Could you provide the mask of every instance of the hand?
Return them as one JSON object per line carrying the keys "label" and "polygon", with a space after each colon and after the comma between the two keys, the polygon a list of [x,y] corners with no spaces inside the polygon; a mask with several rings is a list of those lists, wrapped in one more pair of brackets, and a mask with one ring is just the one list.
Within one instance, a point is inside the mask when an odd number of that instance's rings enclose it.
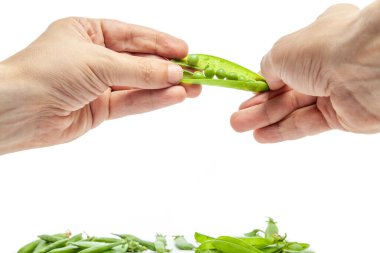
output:
{"label": "hand", "polygon": [[151,29],[109,20],[95,20],[83,18],[69,18],[55,22],[35,42],[19,53],[0,63],[0,154],[25,149],[52,145],[70,141],[82,135],[105,120],[150,111],[183,101],[187,97],[196,97],[200,92],[200,86],[177,86],[182,77],[182,69],[162,58],[181,58],[187,55],[187,45],[181,40]]}
{"label": "hand", "polygon": [[333,129],[362,133],[375,133],[380,131],[380,1],[377,1],[360,12],[356,6],[344,4],[334,6],[330,8],[308,27],[280,39],[263,59],[261,68],[263,74],[266,78],[272,91],[255,96],[241,105],[239,111],[233,114],[231,118],[231,123],[234,129],[239,132],[254,130],[254,136],[257,141],[265,143],[295,139]]}

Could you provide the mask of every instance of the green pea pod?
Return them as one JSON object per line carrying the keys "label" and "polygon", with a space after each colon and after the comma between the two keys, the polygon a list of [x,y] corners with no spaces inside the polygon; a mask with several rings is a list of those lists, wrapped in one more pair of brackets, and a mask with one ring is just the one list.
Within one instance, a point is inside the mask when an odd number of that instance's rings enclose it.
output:
{"label": "green pea pod", "polygon": [[278,243],[271,245],[270,245],[265,248],[264,248],[260,250],[264,253],[282,253],[284,248],[286,245],[285,243],[281,242],[282,243]]}
{"label": "green pea pod", "polygon": [[156,237],[156,239],[154,243],[156,250],[157,253],[165,253],[166,251],[166,246],[167,244],[165,236],[161,235],[162,234],[157,234]]}
{"label": "green pea pod", "polygon": [[224,253],[262,253],[261,251],[256,249],[254,250],[251,249],[253,248],[246,246],[242,246],[240,242],[239,244],[224,240],[215,239],[213,243],[216,249]]}
{"label": "green pea pod", "polygon": [[270,247],[266,248],[260,250],[264,253],[279,253],[283,252],[282,248],[276,247]]}
{"label": "green pea pod", "polygon": [[104,245],[96,246],[81,250],[79,253],[101,253],[105,251],[109,250],[118,246],[124,243],[126,243],[122,241],[120,242],[112,243]]}
{"label": "green pea pod", "polygon": [[[260,253],[262,252],[253,246],[248,244],[240,239],[234,237],[226,236],[221,236],[216,239],[216,240],[230,243],[246,249],[253,253]],[[215,242],[213,243],[216,249],[223,251],[223,250],[217,247],[215,243]],[[227,251],[226,253],[228,253]],[[217,243],[218,245],[218,242]]]}
{"label": "green pea pod", "polygon": [[214,249],[202,250],[198,248],[196,250],[195,248],[195,253],[221,253],[221,251]]}
{"label": "green pea pod", "polygon": [[263,248],[274,243],[274,240],[268,239],[269,238],[255,237],[241,237],[237,238],[245,242],[250,245],[255,246],[257,248]]}
{"label": "green pea pod", "polygon": [[[260,75],[248,69],[237,64],[222,58],[214,56],[202,54],[192,54],[181,60],[171,60],[175,63],[183,67],[184,71],[183,79],[180,81],[184,84],[200,84],[224,87],[256,92],[260,92],[269,90],[269,87],[264,78]],[[215,74],[218,79],[213,79]],[[197,70],[193,73],[189,70]],[[226,78],[229,80],[224,80]]]}
{"label": "green pea pod", "polygon": [[129,234],[114,234],[114,235],[126,240],[129,242],[129,241],[133,241],[137,242],[141,245],[152,251],[156,251],[155,245],[154,242],[150,242],[150,241],[143,240],[133,235]]}
{"label": "green pea pod", "polygon": [[68,238],[64,239],[62,239],[53,243],[50,244],[43,248],[36,252],[39,253],[46,253],[54,249],[59,248],[64,246],[68,240]]}
{"label": "green pea pod", "polygon": [[244,236],[249,237],[254,237],[259,236],[259,232],[264,233],[265,233],[265,232],[259,229],[254,229],[254,230],[248,233],[245,233]]}
{"label": "green pea pod", "polygon": [[128,244],[124,244],[126,245],[121,245],[113,248],[113,249],[108,250],[104,252],[101,253],[118,253],[133,252],[137,252],[139,251],[130,250]]}
{"label": "green pea pod", "polygon": [[265,231],[265,238],[270,238],[268,239],[275,238],[276,234],[277,236],[279,232],[278,226],[277,228],[276,222],[273,219],[269,217],[267,223],[267,227]]}
{"label": "green pea pod", "polygon": [[45,248],[48,244],[49,246],[49,243],[43,240],[42,239],[34,250],[33,253],[36,253],[43,248]]}
{"label": "green pea pod", "polygon": [[185,236],[174,236],[174,242],[176,247],[181,250],[192,250],[196,247],[195,246],[187,241],[184,237]]}
{"label": "green pea pod", "polygon": [[40,240],[36,240],[34,241],[29,243],[24,246],[23,247],[19,249],[17,253],[33,253],[33,252],[39,244],[42,241]]}
{"label": "green pea pod", "polygon": [[304,243],[300,243],[292,242],[293,243],[289,243],[284,249],[284,252],[301,252],[309,248],[309,244]]}
{"label": "green pea pod", "polygon": [[258,80],[265,81],[265,78],[258,74],[238,64],[222,58],[215,56],[203,54],[191,54],[192,56],[196,55],[198,57],[198,61],[196,65],[191,65],[187,64],[187,57],[181,60],[174,60],[173,62],[186,67],[205,70],[207,67],[211,67],[215,69],[224,69],[228,73],[232,72],[237,73],[244,75],[247,79],[254,80]]}
{"label": "green pea pod", "polygon": [[198,243],[202,243],[209,240],[216,239],[214,238],[209,236],[196,232],[195,232],[194,237],[195,239]]}
{"label": "green pea pod", "polygon": [[70,238],[69,239],[66,244],[68,245],[73,242],[75,242],[83,240],[83,236],[81,232],[80,234],[75,235]]}
{"label": "green pea pod", "polygon": [[201,245],[200,244],[198,248],[202,250],[208,250],[215,249],[215,247],[213,243],[215,239],[211,239],[206,241],[204,241]]}
{"label": "green pea pod", "polygon": [[60,240],[65,239],[65,237],[62,238],[61,236],[53,235],[48,235],[45,234],[37,236],[42,240],[43,240],[49,243],[53,243]]}
{"label": "green pea pod", "polygon": [[93,237],[91,240],[91,241],[96,242],[112,243],[118,242],[122,240],[121,239],[108,237]]}
{"label": "green pea pod", "polygon": [[216,86],[222,87],[231,88],[248,91],[257,92],[261,92],[266,91],[268,90],[268,86],[266,82],[260,81],[255,81],[247,80],[243,81],[235,80],[228,80],[206,79],[195,79],[187,78],[181,80],[181,83],[186,84],[198,84]]}
{"label": "green pea pod", "polygon": [[76,242],[69,243],[71,244],[69,245],[73,245],[80,248],[81,249],[85,249],[93,247],[102,246],[108,245],[107,243],[101,242],[85,241],[80,241]]}
{"label": "green pea pod", "polygon": [[48,252],[50,253],[76,253],[80,251],[81,250],[77,247],[73,245],[69,245],[69,246],[64,247],[51,250],[51,251]]}

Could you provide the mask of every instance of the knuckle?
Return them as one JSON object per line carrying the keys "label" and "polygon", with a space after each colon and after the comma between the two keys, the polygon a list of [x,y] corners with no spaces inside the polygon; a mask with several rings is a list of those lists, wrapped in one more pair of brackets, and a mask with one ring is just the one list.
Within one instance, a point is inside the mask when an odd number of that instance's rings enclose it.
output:
{"label": "knuckle", "polygon": [[147,84],[152,82],[153,76],[153,65],[148,61],[145,60],[140,62],[137,74],[138,74],[138,79],[143,81],[143,82]]}

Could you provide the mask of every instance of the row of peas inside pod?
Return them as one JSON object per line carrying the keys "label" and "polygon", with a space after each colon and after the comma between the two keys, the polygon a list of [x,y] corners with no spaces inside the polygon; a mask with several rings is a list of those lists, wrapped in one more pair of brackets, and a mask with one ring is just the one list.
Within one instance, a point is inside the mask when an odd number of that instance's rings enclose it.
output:
{"label": "row of peas inside pod", "polygon": [[208,85],[231,88],[255,92],[261,92],[269,90],[269,87],[264,77],[238,64],[222,58],[215,56],[203,54],[190,54],[183,59],[175,60],[171,61],[179,65],[183,68],[184,74],[182,81],[183,84],[197,84]]}

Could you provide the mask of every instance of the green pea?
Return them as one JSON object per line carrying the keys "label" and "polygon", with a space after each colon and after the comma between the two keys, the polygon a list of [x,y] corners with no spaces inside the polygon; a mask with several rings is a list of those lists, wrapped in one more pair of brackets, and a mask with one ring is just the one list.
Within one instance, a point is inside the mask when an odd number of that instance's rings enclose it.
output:
{"label": "green pea", "polygon": [[197,71],[193,73],[193,78],[196,79],[204,79],[205,77],[205,76],[202,72],[198,71]]}
{"label": "green pea", "polygon": [[226,72],[223,68],[219,68],[216,72],[216,75],[218,79],[224,79],[226,76]]}
{"label": "green pea", "polygon": [[129,241],[128,244],[128,248],[129,252],[142,252],[147,250],[148,249],[144,246],[143,246],[139,243],[135,241]]}
{"label": "green pea", "polygon": [[237,73],[233,72],[228,72],[226,76],[228,80],[238,80],[238,76]]}
{"label": "green pea", "polygon": [[59,248],[60,248],[65,245],[68,240],[68,238],[64,239],[62,239],[51,244],[50,244],[36,252],[39,253],[46,253],[54,249]]}
{"label": "green pea", "polygon": [[247,80],[247,78],[243,75],[238,75],[238,80],[243,81]]}
{"label": "green pea", "polygon": [[205,76],[205,77],[210,79],[214,77],[215,75],[215,70],[213,68],[209,67],[207,68],[206,68],[204,72]]}
{"label": "green pea", "polygon": [[80,249],[77,247],[73,245],[71,245],[61,248],[54,249],[48,252],[51,253],[77,253]]}
{"label": "green pea", "polygon": [[175,245],[178,249],[183,250],[192,250],[196,247],[195,246],[187,241],[184,237],[185,236],[175,236],[174,239]]}
{"label": "green pea", "polygon": [[36,240],[27,244],[21,248],[19,249],[17,253],[32,253],[41,241],[42,240]]}
{"label": "green pea", "polygon": [[124,243],[125,242],[121,242],[123,241],[119,242],[103,245],[91,247],[83,250],[79,251],[79,253],[100,253],[111,249],[120,245]]}
{"label": "green pea", "polygon": [[198,64],[199,60],[199,56],[195,54],[191,54],[187,56],[187,61],[188,65],[192,66],[196,66]]}

